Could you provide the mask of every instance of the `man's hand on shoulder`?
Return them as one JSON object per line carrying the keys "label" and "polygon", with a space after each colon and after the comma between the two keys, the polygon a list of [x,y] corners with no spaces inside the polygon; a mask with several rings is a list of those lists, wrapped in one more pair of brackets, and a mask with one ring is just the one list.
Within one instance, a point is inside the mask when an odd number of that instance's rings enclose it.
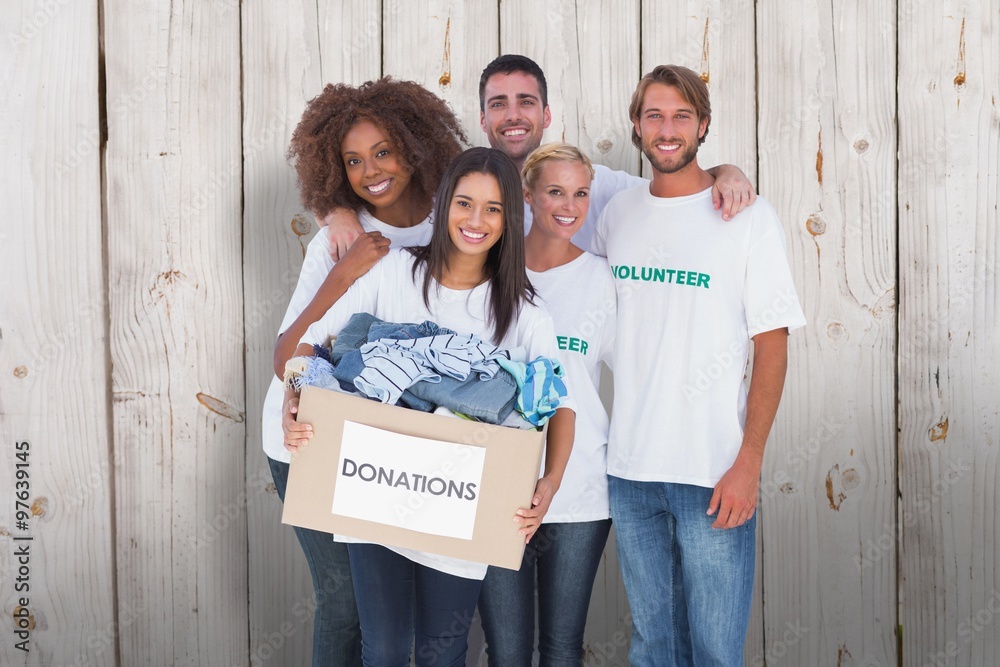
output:
{"label": "man's hand on shoulder", "polygon": [[733,165],[720,165],[708,170],[715,178],[715,183],[712,190],[713,205],[716,210],[722,208],[722,216],[724,220],[731,220],[734,216],[753,203],[757,196],[751,183],[740,169]]}
{"label": "man's hand on shoulder", "polygon": [[325,216],[316,216],[319,226],[327,228],[320,233],[327,233],[330,243],[330,256],[335,263],[340,260],[363,231],[355,211],[345,208],[334,208]]}

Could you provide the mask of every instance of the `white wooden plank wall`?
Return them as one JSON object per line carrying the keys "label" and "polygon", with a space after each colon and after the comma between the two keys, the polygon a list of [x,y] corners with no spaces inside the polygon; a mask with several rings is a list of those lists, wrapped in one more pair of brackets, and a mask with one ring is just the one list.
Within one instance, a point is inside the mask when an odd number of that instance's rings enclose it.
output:
{"label": "white wooden plank wall", "polygon": [[[895,545],[891,542],[894,511],[895,216],[894,211],[894,9],[893,4],[822,0],[797,4],[762,2],[757,4],[760,191],[772,202],[786,227],[789,256],[809,326],[790,337],[789,372],[764,471],[762,493],[765,637],[764,658],[767,664],[895,664]],[[884,553],[870,564],[859,565],[858,557],[888,529],[891,536]]]}
{"label": "white wooden plank wall", "polygon": [[[754,3],[749,0],[691,0],[681,3],[664,0],[643,0],[642,5],[642,55],[641,72],[626,86],[625,119],[627,123],[627,105],[639,77],[661,64],[680,64],[698,72],[709,86],[713,117],[706,141],[699,149],[698,160],[701,167],[710,167],[722,163],[734,164],[742,169],[751,181],[756,181],[757,172],[756,117],[755,26]],[[647,161],[643,158],[644,173],[649,174]]]}
{"label": "white wooden plank wall", "polygon": [[1000,432],[1000,330],[997,325],[1000,302],[998,214],[1000,175],[1000,9],[995,1],[971,2],[901,2],[899,14],[899,195],[900,235],[899,398],[900,424],[899,471],[901,539],[900,612],[904,666],[951,665],[965,667],[1000,664],[1000,578],[998,574],[998,436]]}
{"label": "white wooden plank wall", "polygon": [[496,0],[478,0],[474,2],[455,0],[432,0],[417,2],[410,0],[385,0],[383,12],[384,47],[384,73],[400,79],[416,81],[449,103],[465,129],[470,145],[488,145],[485,134],[480,129],[478,83],[482,68],[499,54],[499,33]]}
{"label": "white wooden plank wall", "polygon": [[[284,150],[306,103],[328,82],[360,83],[387,74],[420,82],[452,104],[474,145],[487,143],[478,126],[478,73],[497,53],[520,52],[537,59],[547,74],[554,121],[544,138],[577,143],[597,162],[637,173],[641,162],[629,139],[627,103],[640,75],[657,64],[676,61],[704,74],[712,93],[715,119],[700,158],[705,167],[726,161],[741,166],[780,213],[809,327],[791,337],[790,372],[762,477],[758,593],[745,653],[747,665],[990,665],[1000,663],[997,498],[1000,378],[997,339],[1000,161],[1000,8],[991,0],[753,2],[525,0],[297,0],[279,5],[261,0],[161,3],[20,1],[0,9],[0,153],[8,156],[0,183],[0,267],[6,296],[0,304],[0,432],[6,443],[31,442],[31,654],[0,643],[0,663],[21,665],[298,665],[310,662],[313,597],[308,571],[292,530],[280,524],[280,508],[260,445],[260,415],[274,337],[316,223],[301,206]],[[598,575],[586,638],[588,666],[627,665],[628,610],[611,543]],[[0,597],[5,615],[15,613],[14,512],[0,521]],[[2,488],[14,487],[14,447],[4,445]]]}
{"label": "white wooden plank wall", "polygon": [[[71,664],[110,665],[116,664],[113,526],[107,357],[106,296],[101,227],[99,83],[97,2],[45,6],[32,2],[7,2],[0,14],[0,118],[0,175],[0,283],[4,288],[0,306],[0,433],[2,440],[0,479],[4,507],[0,520],[0,600],[4,617],[0,664],[40,666]],[[14,634],[24,613],[28,641]],[[19,480],[14,466],[26,463]],[[15,493],[27,493],[20,508]],[[26,546],[28,559],[14,554]]]}
{"label": "white wooden plank wall", "polygon": [[105,165],[114,441],[116,460],[116,548],[119,610],[134,606],[144,610],[131,625],[119,627],[120,659],[124,665],[226,665],[245,663],[248,648],[245,441],[241,230],[240,43],[238,6],[231,2],[186,2],[141,4],[113,1],[104,3],[109,133]]}
{"label": "white wooden plank wall", "polygon": [[270,359],[277,330],[299,270],[310,231],[315,229],[311,216],[303,215],[292,170],[287,165],[283,154],[306,101],[321,90],[317,3],[305,1],[279,5],[268,2],[244,2],[241,9],[243,90],[244,199],[243,262],[245,305],[247,440],[246,451],[250,660],[251,665],[272,664],[307,665],[311,659],[311,638],[316,601],[308,568],[292,528],[280,524],[281,506],[262,450],[260,414],[264,397],[272,374]]}
{"label": "white wooden plank wall", "polygon": [[294,172],[284,159],[288,143],[307,103],[329,82],[360,83],[380,76],[382,23],[376,3],[359,0],[335,2],[304,0],[283,5],[260,1],[242,3],[244,202],[244,267],[247,398],[247,466],[250,616],[250,660],[252,665],[275,664],[302,665],[311,664],[313,620],[317,601],[307,564],[291,527],[280,524],[281,508],[262,449],[260,416],[263,401],[272,373],[271,358],[275,337],[301,267],[306,246],[318,228],[312,214],[301,207]]}

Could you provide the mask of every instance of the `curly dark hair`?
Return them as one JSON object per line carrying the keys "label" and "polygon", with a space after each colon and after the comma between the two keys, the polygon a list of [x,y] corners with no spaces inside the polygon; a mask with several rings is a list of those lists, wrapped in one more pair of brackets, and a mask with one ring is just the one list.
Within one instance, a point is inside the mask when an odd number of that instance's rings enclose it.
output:
{"label": "curly dark hair", "polygon": [[430,201],[448,165],[462,150],[467,141],[459,121],[446,102],[417,83],[385,77],[356,87],[345,84],[328,84],[320,94],[309,102],[292,136],[287,155],[297,174],[303,206],[323,217],[336,207],[357,209],[365,203],[351,188],[340,151],[344,136],[359,121],[368,120],[381,129],[412,171],[411,183],[419,196]]}

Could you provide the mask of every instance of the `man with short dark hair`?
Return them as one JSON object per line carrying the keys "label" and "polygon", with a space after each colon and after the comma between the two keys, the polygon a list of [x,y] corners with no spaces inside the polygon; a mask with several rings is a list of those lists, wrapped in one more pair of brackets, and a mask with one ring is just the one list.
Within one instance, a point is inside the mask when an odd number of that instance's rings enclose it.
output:
{"label": "man with short dark hair", "polygon": [[[653,182],[618,194],[607,204],[595,231],[592,251],[607,257],[616,283],[618,314],[615,359],[615,400],[608,451],[609,487],[618,554],[634,621],[630,661],[636,667],[668,665],[740,665],[752,595],[755,549],[755,513],[764,447],[781,395],[787,366],[787,331],[805,325],[785,253],[784,233],[772,206],[762,198],[725,223],[714,210],[711,191],[716,179],[697,164],[697,152],[708,131],[712,113],[707,88],[696,72],[677,66],[659,66],[640,80],[629,109],[634,141],[653,165]],[[752,339],[755,352],[749,393],[743,383]]]}

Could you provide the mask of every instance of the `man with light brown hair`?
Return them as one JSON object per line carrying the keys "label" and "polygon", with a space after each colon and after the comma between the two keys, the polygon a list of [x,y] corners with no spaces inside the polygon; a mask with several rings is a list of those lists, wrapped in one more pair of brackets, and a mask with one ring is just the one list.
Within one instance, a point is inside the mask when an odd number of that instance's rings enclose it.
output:
{"label": "man with light brown hair", "polygon": [[[783,229],[771,205],[761,198],[725,223],[714,209],[711,192],[715,179],[698,165],[697,152],[710,127],[711,107],[707,88],[697,73],[680,66],[659,66],[640,80],[629,109],[633,141],[653,165],[653,182],[620,193],[607,204],[595,231],[592,251],[609,258],[618,298],[614,404],[608,450],[609,489],[620,563],[634,621],[630,661],[634,667],[669,665],[741,665],[752,592],[755,550],[755,513],[764,445],[780,400],[786,368],[788,330],[805,325],[786,258]],[[749,394],[743,384],[752,339],[755,351]]]}

